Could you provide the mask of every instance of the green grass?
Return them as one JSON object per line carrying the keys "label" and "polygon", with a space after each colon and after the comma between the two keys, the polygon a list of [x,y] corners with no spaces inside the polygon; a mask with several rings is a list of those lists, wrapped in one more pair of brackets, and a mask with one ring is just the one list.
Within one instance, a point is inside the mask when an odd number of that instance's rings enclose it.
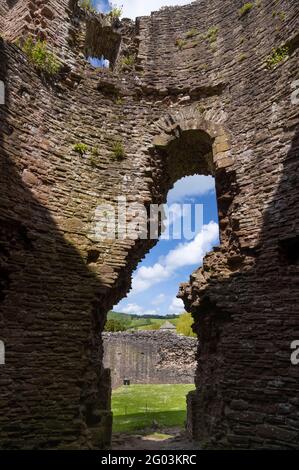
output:
{"label": "green grass", "polygon": [[112,408],[114,417],[113,422],[113,431],[119,433],[133,432],[151,428],[153,424],[163,427],[183,427],[186,419],[186,395],[192,390],[194,390],[194,385],[188,384],[176,384],[172,385],[132,385],[128,387],[120,387],[113,392],[112,399]]}

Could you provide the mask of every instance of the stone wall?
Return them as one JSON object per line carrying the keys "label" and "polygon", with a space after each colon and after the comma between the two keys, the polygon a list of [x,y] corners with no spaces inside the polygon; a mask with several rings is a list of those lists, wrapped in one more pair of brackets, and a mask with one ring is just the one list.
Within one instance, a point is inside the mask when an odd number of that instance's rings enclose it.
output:
{"label": "stone wall", "polygon": [[[216,176],[221,245],[206,257],[203,267],[194,273],[180,293],[188,310],[194,314],[199,340],[196,391],[189,396],[189,428],[194,438],[216,448],[298,448],[299,436],[298,368],[290,364],[290,342],[299,338],[298,283],[298,103],[290,98],[298,79],[298,0],[263,0],[243,17],[238,12],[244,1],[199,1],[183,7],[169,8],[137,20],[136,24],[126,21],[108,24],[105,17],[86,14],[72,0],[48,1],[49,10],[41,23],[40,1],[0,1],[0,78],[6,85],[6,106],[0,106],[1,189],[0,212],[0,339],[6,346],[6,364],[0,368],[0,449],[40,448],[102,448],[110,444],[111,427],[109,374],[103,366],[102,332],[108,310],[129,292],[132,272],[155,242],[148,240],[100,240],[95,236],[96,208],[104,203],[116,204],[118,195],[145,205],[164,202],[168,191],[179,177],[198,173]],[[40,74],[13,42],[29,31],[45,39],[62,61],[62,72],[54,78]],[[121,36],[113,70],[92,70],[84,57],[90,21],[96,22],[102,38]],[[270,69],[265,65],[274,48],[287,45],[290,57]],[[119,162],[112,159],[114,141],[123,141],[126,158]],[[84,157],[73,150],[77,142],[98,150],[96,158],[90,150]],[[12,8],[30,7],[30,13],[15,19]],[[134,67],[123,67],[122,57],[135,53]]]}
{"label": "stone wall", "polygon": [[196,362],[195,357],[197,346],[197,339],[185,337],[169,332],[158,331],[144,331],[128,333],[105,333],[102,335],[103,339],[104,353],[104,366],[111,371],[112,388],[123,385],[123,379],[129,379],[132,384],[188,384],[194,383],[194,375],[196,367]]}

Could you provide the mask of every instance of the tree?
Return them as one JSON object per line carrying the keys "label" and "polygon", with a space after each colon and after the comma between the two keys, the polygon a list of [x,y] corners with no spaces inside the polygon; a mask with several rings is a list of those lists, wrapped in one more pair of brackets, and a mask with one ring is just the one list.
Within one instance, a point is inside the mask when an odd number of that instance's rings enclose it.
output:
{"label": "tree", "polygon": [[180,315],[176,325],[177,333],[187,336],[192,337],[196,337],[196,334],[193,332],[192,327],[194,320],[191,314],[192,313],[190,313],[185,312]]}
{"label": "tree", "polygon": [[109,332],[114,332],[125,331],[126,328],[125,327],[122,323],[117,320],[112,319],[108,319],[110,320],[107,320],[104,331]]}

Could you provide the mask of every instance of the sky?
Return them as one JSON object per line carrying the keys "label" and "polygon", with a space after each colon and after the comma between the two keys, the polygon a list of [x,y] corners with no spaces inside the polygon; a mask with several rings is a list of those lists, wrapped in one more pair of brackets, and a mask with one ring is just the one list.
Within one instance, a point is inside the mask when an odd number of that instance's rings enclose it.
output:
{"label": "sky", "polygon": [[212,177],[197,176],[180,179],[169,193],[167,201],[169,205],[175,203],[182,204],[190,203],[203,205],[203,224],[200,230],[190,239],[183,238],[179,240],[170,239],[160,240],[139,265],[133,276],[132,289],[126,298],[114,307],[114,311],[140,315],[163,315],[178,314],[184,311],[184,307],[182,301],[176,298],[180,282],[187,282],[191,273],[201,265],[203,258],[207,252],[211,251],[213,247],[219,244],[219,233],[215,183]]}
{"label": "sky", "polygon": [[[134,19],[140,16],[150,15],[151,12],[159,10],[162,6],[168,6],[185,5],[191,2],[193,0],[112,0],[112,6],[122,7],[123,11],[122,17]],[[110,11],[109,0],[93,0],[94,5],[99,12],[106,13]]]}

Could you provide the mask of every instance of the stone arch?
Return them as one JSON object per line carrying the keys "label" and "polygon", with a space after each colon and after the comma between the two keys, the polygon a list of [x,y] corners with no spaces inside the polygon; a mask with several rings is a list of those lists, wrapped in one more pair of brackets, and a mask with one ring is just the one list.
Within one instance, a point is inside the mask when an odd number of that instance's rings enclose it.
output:
{"label": "stone arch", "polygon": [[159,120],[156,124],[156,129],[157,133],[153,140],[153,147],[164,148],[173,141],[181,136],[183,132],[193,130],[199,130],[209,135],[212,141],[213,157],[213,161],[216,170],[232,166],[234,162],[231,153],[231,140],[229,132],[222,124],[215,121],[207,120],[199,110],[193,107],[192,107],[177,111],[168,114]]}
{"label": "stone arch", "polygon": [[[161,188],[162,200],[177,180],[183,177],[195,174],[210,175],[215,177],[218,209],[220,236],[222,245],[227,244],[238,256],[240,251],[239,242],[233,234],[232,226],[235,222],[233,216],[234,199],[238,191],[234,161],[231,145],[231,134],[224,124],[218,121],[216,116],[209,120],[197,107],[189,106],[169,113],[158,120],[155,124],[155,130],[150,151],[153,156],[153,166],[158,167],[157,173],[164,167],[162,180],[155,179],[155,185]],[[182,170],[178,169],[175,175],[167,183],[165,174],[169,174],[169,170],[165,166],[165,157],[169,154],[170,160],[176,144],[186,137],[194,139],[196,134],[195,144],[199,146],[202,141],[207,143],[206,149],[210,146],[207,154],[196,155],[197,149],[191,149],[191,153],[184,163],[186,167]],[[178,158],[173,158],[173,164],[178,165]],[[186,153],[186,146],[181,150]],[[155,178],[155,169],[152,176]]]}
{"label": "stone arch", "polygon": [[[147,169],[151,174],[151,182],[150,187],[151,197],[144,201],[146,207],[150,204],[165,204],[168,192],[179,179],[197,174],[215,176],[220,238],[222,247],[229,247],[234,254],[234,259],[238,259],[238,266],[232,268],[237,270],[240,265],[238,256],[240,251],[239,242],[232,229],[235,222],[233,218],[234,197],[238,191],[234,166],[234,161],[231,150],[231,138],[229,132],[222,123],[217,122],[217,119],[206,119],[196,107],[192,106],[169,112],[156,121],[151,131],[152,138],[148,146],[143,148],[143,152],[149,155]],[[133,241],[128,251],[125,267],[118,272],[118,277],[113,289],[113,293],[109,292],[107,304],[110,308],[124,298],[130,289],[131,283],[131,275],[145,255],[158,241],[148,239]],[[206,151],[197,156],[190,151],[183,168],[179,168],[177,155],[173,155],[177,144],[183,139],[193,139],[196,134],[196,143],[203,141]],[[170,161],[177,171],[172,175],[169,166]]]}

